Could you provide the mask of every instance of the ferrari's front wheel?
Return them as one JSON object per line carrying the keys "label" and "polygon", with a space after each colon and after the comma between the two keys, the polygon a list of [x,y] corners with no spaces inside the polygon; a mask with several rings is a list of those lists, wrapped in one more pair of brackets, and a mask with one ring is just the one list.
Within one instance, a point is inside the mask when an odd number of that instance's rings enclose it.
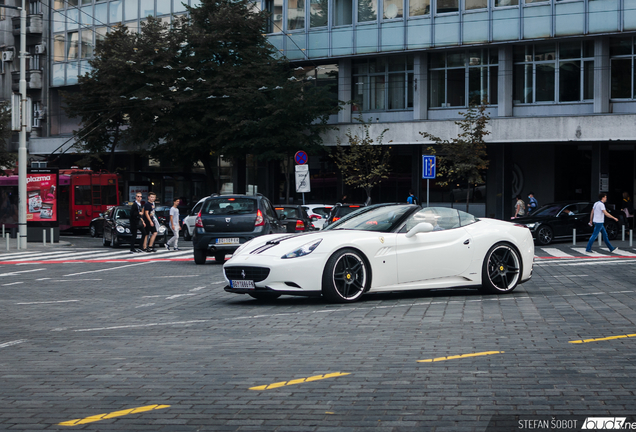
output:
{"label": "ferrari's front wheel", "polygon": [[368,266],[360,253],[352,249],[343,249],[330,257],[324,269],[322,281],[322,292],[326,299],[331,302],[338,303],[353,302],[359,299],[366,290],[370,284],[370,274]]}
{"label": "ferrari's front wheel", "polygon": [[491,247],[484,260],[482,274],[482,288],[484,292],[491,293],[500,294],[512,292],[516,287],[520,279],[521,273],[521,261],[520,256],[517,250],[509,244],[505,243],[499,243]]}

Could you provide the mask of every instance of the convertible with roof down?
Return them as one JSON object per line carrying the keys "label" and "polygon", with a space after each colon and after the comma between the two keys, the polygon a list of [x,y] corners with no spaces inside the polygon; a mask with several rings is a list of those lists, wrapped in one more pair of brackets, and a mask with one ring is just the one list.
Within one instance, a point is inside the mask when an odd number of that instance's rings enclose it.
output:
{"label": "convertible with roof down", "polygon": [[450,208],[432,207],[422,209],[418,205],[398,204],[380,204],[361,208],[320,231],[294,235],[275,234],[258,237],[240,246],[224,265],[224,275],[227,282],[226,291],[241,294],[247,294],[258,299],[274,299],[282,295],[324,296],[330,302],[354,302],[366,293],[475,286],[487,293],[502,294],[512,292],[519,284],[531,279],[534,254],[534,246],[531,232],[525,226],[492,219],[479,219],[467,213]]}

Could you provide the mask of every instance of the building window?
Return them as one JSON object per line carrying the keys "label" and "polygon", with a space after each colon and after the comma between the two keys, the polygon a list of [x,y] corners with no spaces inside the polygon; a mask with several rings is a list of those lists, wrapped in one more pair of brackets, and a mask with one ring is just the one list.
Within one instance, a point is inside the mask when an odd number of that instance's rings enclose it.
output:
{"label": "building window", "polygon": [[426,15],[430,14],[430,0],[409,0],[409,16],[417,16]]}
{"label": "building window", "polygon": [[480,49],[476,50],[430,54],[429,60],[429,80],[430,84],[429,101],[429,107],[465,107],[471,104],[479,104],[485,101],[491,104],[496,104],[498,96],[498,55],[497,50]]}
{"label": "building window", "polygon": [[283,0],[266,0],[266,9],[271,15],[268,24],[268,33],[277,33],[283,31],[282,25],[283,9]]}
{"label": "building window", "polygon": [[94,50],[93,37],[93,31],[88,29],[81,31],[81,58],[92,58]]}
{"label": "building window", "polygon": [[444,13],[457,12],[459,11],[459,0],[437,0],[436,7],[436,13],[440,14]]}
{"label": "building window", "polygon": [[488,5],[488,0],[465,0],[465,10],[486,9],[487,9]]}
{"label": "building window", "polygon": [[305,21],[305,9],[304,4],[305,0],[288,0],[287,5],[287,30],[295,30],[304,29]]}
{"label": "building window", "polygon": [[517,6],[519,6],[519,0],[495,0],[494,4],[496,8],[497,7]]}
{"label": "building window", "polygon": [[353,9],[353,4],[352,0],[334,0],[333,3],[334,7],[333,18],[333,23],[335,26],[352,25]]}
{"label": "building window", "polygon": [[513,53],[514,69],[513,73],[514,85],[513,98],[515,103],[555,102],[575,102],[593,99],[594,71],[594,50],[593,41],[578,42],[564,42],[557,44],[542,44],[518,46],[514,48]]}
{"label": "building window", "polygon": [[357,22],[364,22],[373,21],[377,20],[377,0],[358,0],[358,17]]}
{"label": "building window", "polygon": [[327,26],[328,22],[329,10],[328,8],[329,2],[328,0],[310,0],[310,27],[322,27]]}
{"label": "building window", "polygon": [[383,19],[388,20],[392,19],[403,18],[403,0],[384,0],[384,6]]}
{"label": "building window", "polygon": [[353,90],[352,98],[355,102],[354,111],[381,111],[404,110],[413,109],[413,55],[385,57],[353,62]]}
{"label": "building window", "polygon": [[634,58],[636,54],[634,50],[634,40],[632,38],[610,39],[610,67],[611,99],[631,99],[636,98],[636,91],[633,77],[635,69],[634,66]]}
{"label": "building window", "polygon": [[65,60],[65,39],[63,34],[56,34],[53,38],[53,62],[61,62]]}
{"label": "building window", "polygon": [[67,38],[67,60],[75,60],[79,58],[79,45],[78,32],[69,32]]}

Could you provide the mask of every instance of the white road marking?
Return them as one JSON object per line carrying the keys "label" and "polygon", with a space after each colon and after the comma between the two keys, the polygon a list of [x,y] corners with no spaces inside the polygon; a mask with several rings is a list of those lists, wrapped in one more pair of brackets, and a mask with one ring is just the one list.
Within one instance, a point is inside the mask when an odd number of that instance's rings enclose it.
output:
{"label": "white road marking", "polygon": [[74,330],[74,332],[87,332],[94,331],[113,330],[133,328],[141,328],[158,326],[173,325],[180,325],[198,323],[208,322],[210,320],[192,320],[190,321],[182,321],[162,323],[139,324],[131,325],[118,326],[97,328],[83,329]]}
{"label": "white road marking", "polygon": [[78,302],[80,301],[78,300],[65,300],[61,301],[50,301],[34,302],[30,302],[14,303],[17,305],[28,305],[47,304],[65,303]]}
{"label": "white road marking", "polygon": [[588,252],[583,248],[572,248],[573,250],[582,255],[594,257],[607,257],[611,256],[608,250],[608,254],[602,254],[598,252],[594,251]]}
{"label": "white road marking", "polygon": [[167,252],[159,253],[161,252],[153,253],[145,253],[141,256],[133,258],[130,258],[130,260],[140,260],[152,258],[153,259],[166,259],[188,254],[192,254],[192,251],[178,251],[176,252]]}
{"label": "white road marking", "polygon": [[90,257],[96,255],[103,254],[103,252],[101,251],[92,251],[88,252],[81,252],[68,254],[62,257],[58,258],[48,259],[51,261],[63,261],[67,260],[88,259],[85,257]]}
{"label": "white road marking", "polygon": [[46,270],[45,268],[42,268],[38,269],[34,269],[19,271],[12,272],[0,274],[0,276],[14,276],[22,273],[26,273],[39,271]]}
{"label": "white road marking", "polygon": [[26,342],[26,340],[15,340],[13,341],[6,342],[4,343],[0,343],[0,348],[3,348],[19,344]]}
{"label": "white road marking", "polygon": [[541,248],[544,252],[551,256],[557,257],[568,258],[573,258],[573,256],[562,251],[556,248]]}
{"label": "white road marking", "polygon": [[55,282],[68,282],[85,281],[101,281],[104,279],[70,279],[68,280],[64,279],[61,279],[57,280],[51,280],[50,282],[54,283]]}
{"label": "white road marking", "polygon": [[25,282],[15,282],[11,283],[4,284],[1,286],[8,286],[20,284],[22,284]]}
{"label": "white road marking", "polygon": [[61,256],[68,253],[67,251],[55,251],[57,252],[39,253],[33,253],[30,255],[22,257],[17,257],[14,259],[2,259],[2,261],[34,261],[46,259],[53,257]]}
{"label": "white road marking", "polygon": [[108,268],[104,269],[88,271],[64,275],[64,277],[74,276],[92,273],[107,271],[115,270],[132,266],[135,266],[147,264],[152,263],[150,262],[142,262],[140,263],[130,264],[121,266]]}
{"label": "white road marking", "polygon": [[190,290],[191,292],[195,292],[205,288],[205,286],[200,286],[202,287],[197,287],[193,289]]}
{"label": "white road marking", "polygon": [[617,256],[621,256],[636,257],[636,254],[622,249],[616,248],[612,253],[616,255]]}
{"label": "white road marking", "polygon": [[156,304],[154,303],[145,303],[147,304],[143,304],[135,307],[135,308],[139,308],[152,306]]}
{"label": "white road marking", "polygon": [[153,278],[182,278],[195,277],[199,277],[199,275],[180,275],[178,276],[173,275],[169,276],[164,276],[150,277]]}
{"label": "white road marking", "polygon": [[[23,256],[33,255],[35,253],[33,252],[22,252],[20,253],[0,254],[0,258],[3,260],[7,260]],[[1,238],[0,240],[1,242]]]}
{"label": "white road marking", "polygon": [[197,294],[192,293],[189,293],[185,294],[178,294],[169,296],[164,299],[169,300],[181,297],[188,296],[192,296]]}
{"label": "white road marking", "polygon": [[38,278],[40,279],[36,279],[36,281],[40,281],[53,279],[51,278]]}

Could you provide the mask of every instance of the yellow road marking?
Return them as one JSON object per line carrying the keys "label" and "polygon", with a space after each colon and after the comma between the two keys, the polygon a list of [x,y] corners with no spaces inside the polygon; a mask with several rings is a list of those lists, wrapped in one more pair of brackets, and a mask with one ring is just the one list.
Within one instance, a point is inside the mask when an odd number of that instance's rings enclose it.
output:
{"label": "yellow road marking", "polygon": [[472,353],[452,356],[442,357],[430,359],[421,360],[417,360],[417,362],[433,362],[450,360],[463,358],[480,356],[491,355],[495,354],[504,353],[504,351],[487,351],[489,352]]}
{"label": "yellow road marking", "polygon": [[76,419],[59,423],[57,425],[68,426],[72,426],[95,422],[112,418],[155,410],[162,409],[170,407],[170,405],[150,405],[141,407],[123,410],[114,412],[101,414],[80,419]]}
{"label": "yellow road marking", "polygon": [[582,340],[569,341],[569,343],[586,343],[591,342],[602,341],[618,339],[636,337],[636,334],[629,334],[625,335],[613,336],[601,338],[588,339]]}
{"label": "yellow road marking", "polygon": [[250,388],[250,390],[267,390],[280,387],[308,382],[337,377],[351,374],[349,373],[336,372],[334,373],[320,375],[297,379],[289,381],[275,383],[267,385],[259,386]]}

